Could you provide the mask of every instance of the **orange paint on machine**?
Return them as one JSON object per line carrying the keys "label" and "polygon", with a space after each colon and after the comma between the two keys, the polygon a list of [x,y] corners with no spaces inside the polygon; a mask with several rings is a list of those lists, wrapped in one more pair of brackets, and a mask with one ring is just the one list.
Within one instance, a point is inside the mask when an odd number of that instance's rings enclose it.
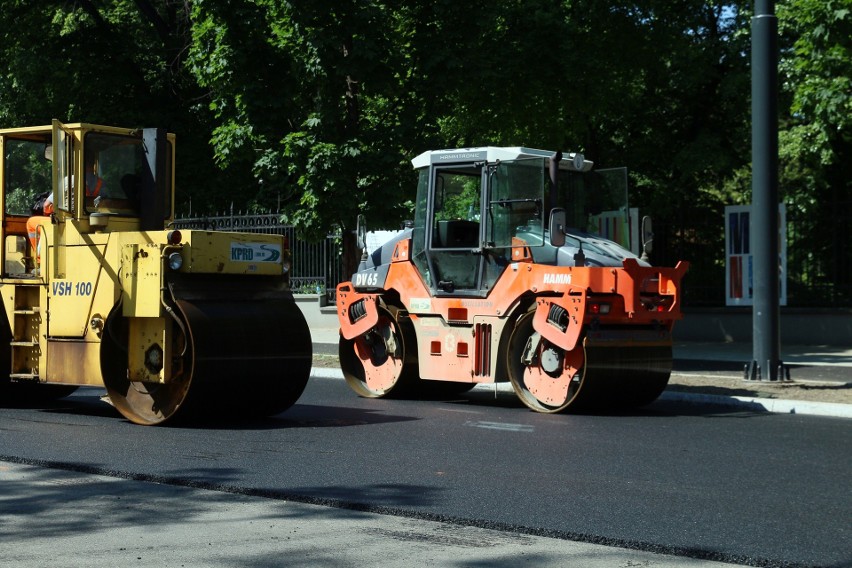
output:
{"label": "orange paint on machine", "polygon": [[[654,401],[666,386],[672,368],[672,328],[681,315],[681,281],[689,266],[683,261],[672,267],[653,267],[648,260],[652,232],[649,218],[642,219],[643,242],[616,242],[597,232],[606,226],[608,235],[629,235],[626,169],[598,170],[578,152],[569,154],[524,148],[484,147],[426,152],[412,160],[419,177],[414,219],[410,227],[364,258],[352,281],[338,285],[338,315],[341,329],[340,362],[347,383],[358,395],[375,398],[404,393],[409,396],[461,393],[480,383],[509,382],[520,401],[535,411],[549,413],[581,408],[626,408],[644,405]],[[366,229],[362,219],[357,230],[363,248]]]}

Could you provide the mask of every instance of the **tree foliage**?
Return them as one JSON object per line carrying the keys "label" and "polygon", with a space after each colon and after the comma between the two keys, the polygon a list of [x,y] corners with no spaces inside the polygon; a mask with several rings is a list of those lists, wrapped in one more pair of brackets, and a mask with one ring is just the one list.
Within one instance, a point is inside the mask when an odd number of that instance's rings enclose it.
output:
{"label": "tree foliage", "polygon": [[[208,212],[225,208],[278,210],[306,236],[318,239],[337,229],[349,240],[356,213],[365,212],[373,228],[393,228],[410,215],[416,185],[409,159],[424,150],[475,145],[520,145],[583,152],[600,167],[627,165],[632,173],[631,201],[657,221],[657,261],[692,260],[688,286],[718,292],[700,297],[718,302],[723,288],[724,251],[723,206],[750,201],[750,2],[702,0],[564,0],[557,2],[498,0],[387,2],[383,0],[122,0],[7,0],[0,14],[0,55],[5,63],[0,94],[0,126],[43,124],[52,118],[133,126],[163,125],[178,134],[178,209]],[[778,5],[781,54],[781,193],[795,215],[813,219],[800,238],[820,241],[807,249],[824,266],[850,266],[850,239],[829,235],[827,227],[850,202],[850,51],[852,0],[789,0]],[[842,281],[850,276],[823,271],[818,277]]]}
{"label": "tree foliage", "polygon": [[779,137],[780,181],[785,200],[793,216],[808,220],[793,237],[794,254],[806,255],[814,260],[812,274],[792,277],[795,284],[826,283],[815,290],[805,285],[800,301],[846,303],[852,302],[852,240],[847,231],[837,231],[852,222],[852,79],[852,0],[794,0],[778,7],[783,50],[780,66],[785,94],[789,97],[789,112],[784,116]]}

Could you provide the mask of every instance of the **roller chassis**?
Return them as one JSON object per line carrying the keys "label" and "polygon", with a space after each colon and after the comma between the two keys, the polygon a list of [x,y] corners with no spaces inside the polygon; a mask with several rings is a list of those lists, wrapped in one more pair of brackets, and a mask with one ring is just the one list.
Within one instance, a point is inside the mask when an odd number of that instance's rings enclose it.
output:
{"label": "roller chassis", "polygon": [[[338,285],[337,304],[341,322],[341,353],[344,375],[362,397],[391,395],[398,381],[410,393],[413,380],[432,381],[471,385],[510,381],[520,400],[539,412],[556,412],[570,407],[637,406],[654,401],[666,385],[671,369],[671,333],[674,322],[681,317],[678,302],[679,283],[688,266],[684,262],[673,268],[644,267],[629,258],[622,267],[555,267],[535,264],[526,246],[517,248],[512,262],[486,298],[462,297],[432,297],[408,261],[409,239],[394,244],[393,263],[355,274],[352,281]],[[384,344],[385,362],[378,365],[365,363],[376,351],[365,347],[371,335]],[[407,345],[387,329],[391,325],[409,327],[415,343]],[[617,307],[605,315],[588,313],[587,305],[593,299]],[[381,273],[383,283],[406,282],[406,287],[356,287],[352,282],[378,281]],[[649,309],[650,298],[667,298],[665,313]],[[641,284],[650,280],[659,284],[653,294],[642,295]],[[409,365],[416,365],[416,378],[402,374],[403,360],[407,358]],[[358,356],[354,359],[347,352],[354,348]],[[607,290],[595,295],[591,290]]]}

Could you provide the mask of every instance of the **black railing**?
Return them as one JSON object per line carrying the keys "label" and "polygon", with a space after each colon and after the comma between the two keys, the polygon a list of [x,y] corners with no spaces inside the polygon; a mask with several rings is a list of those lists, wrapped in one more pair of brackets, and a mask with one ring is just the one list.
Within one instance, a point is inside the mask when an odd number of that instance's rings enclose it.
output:
{"label": "black railing", "polygon": [[[832,223],[816,223],[813,217],[788,208],[786,212],[787,260],[787,306],[806,308],[852,308],[852,203],[835,209]],[[690,260],[690,268],[684,281],[684,306],[719,307],[725,306],[725,230],[721,213],[718,218],[703,218],[667,223],[654,219],[654,250],[651,256],[652,263],[663,266],[672,266],[679,260]]]}
{"label": "black railing", "polygon": [[342,247],[339,235],[329,235],[320,242],[311,242],[297,237],[295,227],[281,223],[281,217],[278,213],[261,214],[233,212],[225,214],[209,215],[201,217],[178,217],[173,224],[175,228],[186,229],[225,231],[283,235],[288,239],[292,256],[290,278],[293,293],[325,294],[329,303],[335,303],[335,291],[337,284],[342,281]]}

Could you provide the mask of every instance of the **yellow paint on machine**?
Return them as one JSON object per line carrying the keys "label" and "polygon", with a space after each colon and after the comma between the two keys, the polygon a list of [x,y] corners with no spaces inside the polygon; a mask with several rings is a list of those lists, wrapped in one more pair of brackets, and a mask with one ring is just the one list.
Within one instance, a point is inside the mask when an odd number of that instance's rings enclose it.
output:
{"label": "yellow paint on machine", "polygon": [[122,246],[122,257],[121,261],[122,275],[122,305],[123,315],[127,317],[156,318],[161,315],[161,296],[158,291],[162,284],[162,271],[163,263],[161,257],[162,245],[154,242],[146,243],[127,243]]}
{"label": "yellow paint on machine", "polygon": [[100,365],[99,359],[100,349],[100,343],[78,340],[47,340],[47,348],[51,355],[42,359],[46,364],[46,383],[73,384],[83,386],[102,386],[102,379],[99,371]]}
{"label": "yellow paint on machine", "polygon": [[184,272],[193,272],[231,274],[282,275],[283,237],[275,235],[229,233],[227,232],[193,231],[187,235],[188,254],[189,258],[184,258],[185,265]]}
{"label": "yellow paint on machine", "polygon": [[167,382],[171,377],[172,345],[172,327],[168,325],[164,318],[136,317],[130,320],[129,330],[128,371],[128,380],[133,381],[141,381],[163,383]]}

